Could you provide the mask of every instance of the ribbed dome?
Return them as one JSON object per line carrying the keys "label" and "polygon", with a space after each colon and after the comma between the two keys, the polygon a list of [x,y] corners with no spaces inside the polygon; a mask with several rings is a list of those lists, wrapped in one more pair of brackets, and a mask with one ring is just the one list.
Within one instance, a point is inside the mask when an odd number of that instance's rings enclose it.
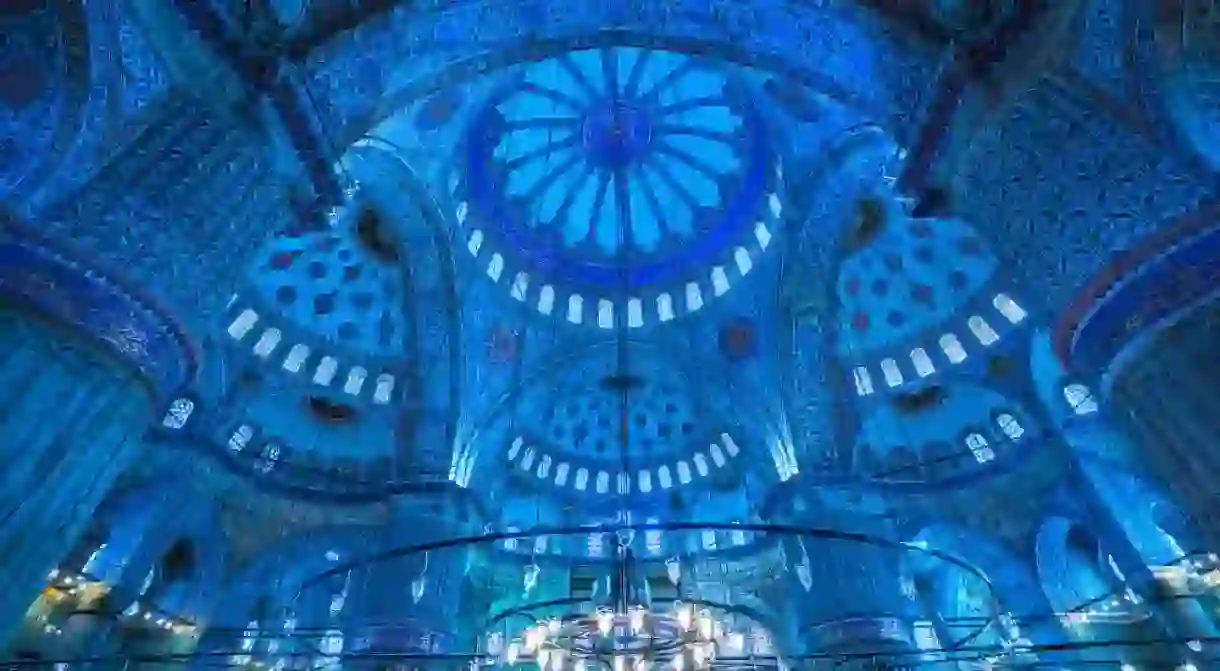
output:
{"label": "ribbed dome", "polygon": [[[608,327],[624,321],[634,326],[699,309],[705,301],[726,292],[735,278],[746,274],[769,243],[782,207],[775,193],[779,168],[746,85],[731,72],[699,57],[627,46],[573,52],[529,65],[496,89],[469,131],[464,170],[455,188],[458,220],[470,229],[471,252],[501,259],[486,267],[493,279],[512,278],[517,298],[536,304],[539,311]],[[594,315],[595,300],[570,312],[560,299],[608,299],[613,315],[586,320],[583,309]],[[688,282],[702,296],[683,301]],[[624,292],[642,305],[627,307]]]}

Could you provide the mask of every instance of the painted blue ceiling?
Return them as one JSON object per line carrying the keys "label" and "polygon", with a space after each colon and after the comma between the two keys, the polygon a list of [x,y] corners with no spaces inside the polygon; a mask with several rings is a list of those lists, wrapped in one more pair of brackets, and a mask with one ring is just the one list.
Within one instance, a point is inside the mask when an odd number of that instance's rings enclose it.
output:
{"label": "painted blue ceiling", "polygon": [[[172,313],[204,310],[183,296],[237,293],[224,312],[191,315],[206,372],[180,392],[199,403],[187,432],[165,426],[152,437],[166,454],[209,454],[277,500],[321,502],[328,515],[356,500],[409,506],[406,486],[424,480],[477,501],[461,517],[432,509],[427,523],[404,515],[386,548],[430,536],[429,521],[445,518],[471,532],[562,526],[570,531],[497,544],[487,563],[507,570],[519,590],[518,569],[568,567],[608,559],[613,525],[712,522],[707,530],[638,530],[628,542],[641,556],[681,558],[685,570],[714,572],[705,589],[725,588],[731,574],[767,575],[749,562],[768,553],[784,590],[815,568],[827,596],[805,609],[785,593],[776,622],[799,622],[844,605],[877,605],[905,617],[914,607],[898,586],[905,575],[875,552],[821,548],[744,527],[768,517],[803,524],[843,524],[879,538],[915,537],[919,527],[951,518],[1008,540],[1029,540],[1032,520],[1001,524],[1002,504],[1048,508],[1028,470],[1059,478],[1058,443],[1043,424],[1065,372],[1026,371],[1028,325],[1059,309],[1021,291],[1087,273],[1109,243],[1155,225],[1148,216],[1103,216],[1104,241],[1034,277],[1008,232],[1054,245],[1067,226],[1045,223],[1025,200],[1019,221],[952,203],[953,214],[912,215],[920,195],[901,191],[906,171],[925,169],[905,149],[918,145],[935,59],[844,3],[684,3],[640,9],[607,2],[583,11],[526,1],[477,12],[462,2],[441,16],[422,6],[336,36],[308,56],[284,54],[274,109],[258,109],[255,140],[221,153],[227,130],[190,118],[173,132],[198,132],[201,172],[229,175],[221,191],[241,196],[174,227],[178,193],[157,217],[137,206],[158,181],[120,183],[81,197],[108,213],[96,221],[55,212],[57,230],[106,260],[130,259],[139,240],[165,269],[131,271]],[[31,176],[76,119],[69,98],[88,90],[78,60],[79,3],[62,0],[18,19],[0,9],[0,80],[0,125],[26,130],[0,136],[0,192]],[[429,570],[416,556],[372,571],[362,602],[391,616],[410,594],[400,575]],[[416,603],[421,617],[453,617],[471,562],[434,558],[454,581],[429,573],[435,601]],[[921,472],[918,495],[876,482],[879,471],[956,454],[974,460],[957,471]],[[269,4],[295,45],[308,37],[326,6],[288,1]],[[987,594],[949,579],[932,591],[951,615],[983,615]],[[997,552],[986,553],[1005,599],[1030,568]],[[192,160],[156,163],[156,151],[174,151],[175,138],[162,139],[140,173],[192,174]],[[341,553],[316,541],[302,573],[329,573]],[[1186,70],[1192,96],[1210,101],[1210,70]],[[966,470],[973,488],[991,487],[989,505],[962,506]],[[942,23],[972,22],[961,3],[936,3]],[[308,202],[321,181],[352,187],[339,199]],[[1029,136],[1050,132],[1030,121],[1004,137],[1046,150]],[[875,204],[883,214],[874,227],[862,226],[860,211]],[[261,144],[264,122],[292,141]],[[317,592],[306,607],[324,612],[333,594]],[[342,554],[374,544],[363,536],[343,541]],[[231,219],[238,234],[199,221]],[[523,25],[540,38],[517,45]],[[572,39],[584,21],[600,30]],[[1092,575],[1076,564],[1061,573]],[[1037,200],[1014,186],[1009,196]]]}
{"label": "painted blue ceiling", "polygon": [[851,253],[843,260],[837,281],[837,292],[842,308],[839,326],[839,350],[846,353],[872,350],[905,340],[911,336],[949,320],[990,280],[998,265],[985,240],[967,224],[959,220],[914,218],[900,211],[891,210],[879,231],[862,250]]}
{"label": "painted blue ceiling", "polygon": [[346,213],[344,219],[330,231],[305,231],[283,235],[266,245],[252,267],[252,277],[263,300],[295,325],[329,339],[344,347],[375,357],[402,354],[404,342],[409,342],[412,336],[405,311],[407,290],[403,273],[395,266],[375,257],[358,238],[354,213]]}

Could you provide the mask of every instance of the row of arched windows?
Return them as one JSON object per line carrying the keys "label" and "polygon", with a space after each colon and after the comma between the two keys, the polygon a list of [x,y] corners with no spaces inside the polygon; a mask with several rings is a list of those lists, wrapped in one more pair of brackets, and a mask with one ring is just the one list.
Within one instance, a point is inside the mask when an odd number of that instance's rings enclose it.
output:
{"label": "row of arched windows", "polygon": [[[989,347],[999,341],[1000,336],[984,317],[972,314],[967,320],[967,327],[976,340],[984,347]],[[968,358],[967,350],[955,333],[945,333],[938,339],[937,344],[945,357],[951,364],[960,364]],[[1027,317],[1026,311],[1006,294],[1000,293],[993,297],[993,306],[1011,324],[1018,324]],[[936,367],[928,351],[918,346],[909,353],[910,362],[919,378],[929,377],[936,372]],[[901,386],[905,381],[899,362],[892,358],[885,358],[879,365],[886,384],[891,388]],[[859,366],[853,372],[854,381],[858,395],[865,396],[873,394],[875,390],[871,375],[867,367]]]}
{"label": "row of arched windows", "polygon": [[[263,445],[255,464],[255,469],[259,472],[265,474],[273,470],[278,463],[282,452],[281,446],[273,441],[268,441]],[[247,424],[240,424],[230,436],[227,444],[229,449],[235,453],[244,453],[254,436],[254,428]]]}
{"label": "row of arched windows", "polygon": [[[268,359],[279,346],[283,338],[281,330],[272,327],[265,329],[253,346],[253,353],[257,358]],[[235,341],[241,341],[252,331],[259,320],[259,314],[251,309],[246,309],[229,325],[228,332]],[[312,381],[321,386],[331,386],[338,372],[340,362],[333,356],[322,356],[314,370]],[[289,373],[299,373],[312,353],[311,347],[302,343],[297,343],[292,346],[282,363],[282,368]],[[373,397],[374,404],[388,404],[391,400],[395,386],[395,377],[387,372],[377,376]],[[369,376],[368,371],[360,366],[354,366],[349,371],[343,387],[345,393],[355,396],[360,394]]]}

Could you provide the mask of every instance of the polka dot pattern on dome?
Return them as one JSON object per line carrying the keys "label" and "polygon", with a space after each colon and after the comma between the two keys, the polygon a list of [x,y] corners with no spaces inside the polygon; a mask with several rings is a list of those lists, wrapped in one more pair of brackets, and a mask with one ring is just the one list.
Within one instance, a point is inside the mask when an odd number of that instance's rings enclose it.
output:
{"label": "polka dot pattern on dome", "polygon": [[300,327],[332,340],[337,344],[371,353],[389,354],[397,350],[408,332],[403,310],[405,303],[403,279],[398,268],[372,259],[353,237],[339,229],[284,235],[269,244],[254,272],[264,298]]}
{"label": "polka dot pattern on dome", "polygon": [[698,418],[696,409],[678,395],[672,387],[662,384],[644,386],[627,392],[626,403],[621,392],[603,387],[595,391],[562,396],[571,400],[553,405],[548,413],[542,438],[556,445],[567,446],[576,454],[585,458],[618,461],[625,436],[629,454],[646,459],[680,450],[693,438]]}
{"label": "polka dot pattern on dome", "polygon": [[887,346],[914,335],[949,318],[974,295],[993,275],[998,263],[981,238],[967,224],[951,219],[900,219],[892,222],[869,245],[846,258],[841,266],[837,288],[841,309],[839,346],[843,353],[856,353]]}

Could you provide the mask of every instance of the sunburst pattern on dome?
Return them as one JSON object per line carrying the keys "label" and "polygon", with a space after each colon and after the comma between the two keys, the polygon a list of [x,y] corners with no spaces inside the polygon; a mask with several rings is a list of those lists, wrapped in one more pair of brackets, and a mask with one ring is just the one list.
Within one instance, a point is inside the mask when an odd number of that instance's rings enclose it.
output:
{"label": "sunburst pattern on dome", "polygon": [[742,169],[738,134],[743,119],[725,93],[725,76],[696,66],[690,58],[677,54],[624,48],[579,52],[541,63],[526,74],[523,84],[495,105],[507,123],[493,154],[508,179],[504,189],[511,200],[524,206],[531,215],[526,224],[556,228],[567,247],[593,246],[610,256],[625,247],[653,253],[667,235],[686,239],[694,234],[696,212],[722,204],[721,181]]}
{"label": "sunburst pattern on dome", "polygon": [[[555,309],[555,292],[568,293],[569,306],[558,313],[580,324],[585,297],[608,298],[609,308],[599,308],[597,322],[608,328],[621,319],[637,327],[651,318],[665,320],[703,306],[704,296],[683,301],[684,292],[720,295],[749,270],[770,239],[783,206],[773,192],[779,174],[746,85],[701,57],[626,46],[573,52],[528,66],[495,92],[469,132],[465,174],[454,177],[458,219],[471,230],[467,240],[474,255],[491,246],[488,275],[515,277],[514,295],[548,314]],[[634,305],[613,315],[618,300],[610,294],[625,291],[639,296]],[[675,289],[675,295],[660,299],[662,289]]]}

